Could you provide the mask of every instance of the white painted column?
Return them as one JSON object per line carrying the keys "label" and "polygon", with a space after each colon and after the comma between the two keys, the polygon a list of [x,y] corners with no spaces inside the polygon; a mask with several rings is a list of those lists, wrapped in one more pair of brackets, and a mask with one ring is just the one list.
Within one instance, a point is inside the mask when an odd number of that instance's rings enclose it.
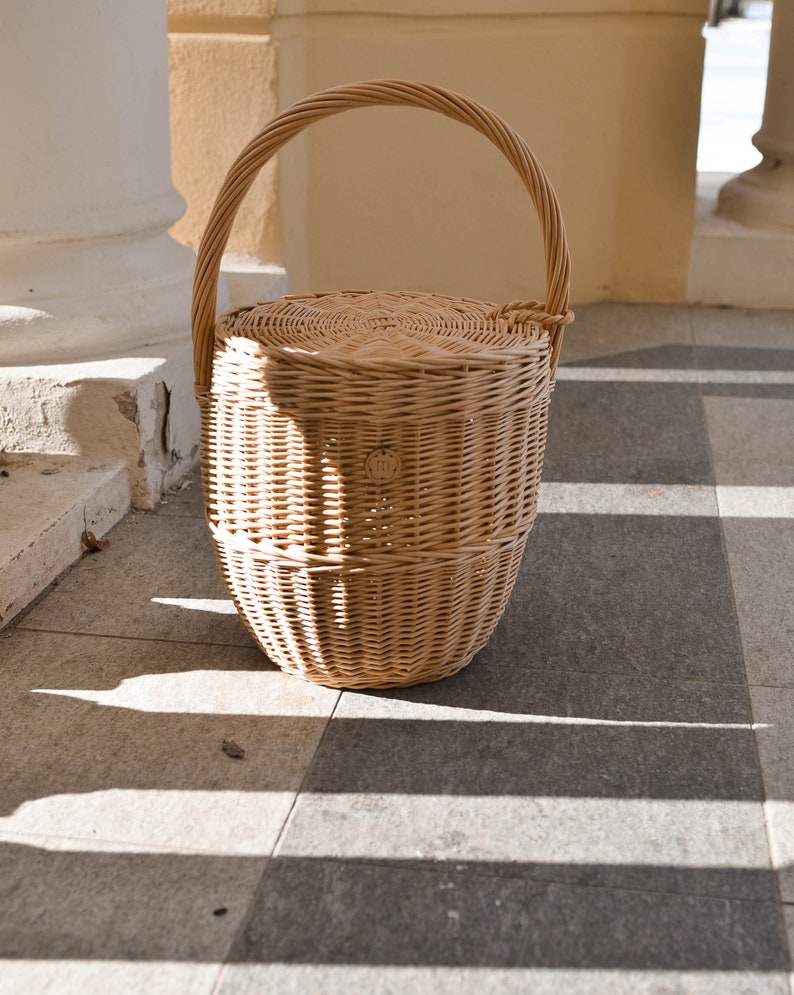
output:
{"label": "white painted column", "polygon": [[0,146],[0,452],[68,455],[95,463],[121,465],[127,474],[132,504],[150,508],[165,489],[194,465],[198,446],[198,421],[192,394],[192,362],[189,319],[194,253],[167,234],[186,206],[171,182],[166,0],[0,0],[0,119],[3,131]]}
{"label": "white painted column", "polygon": [[0,119],[4,131],[0,149],[0,366],[60,362],[123,355],[138,346],[186,335],[193,254],[170,238],[166,231],[184,211],[184,203],[171,185],[168,107],[166,0],[70,0],[65,4],[46,0],[4,1],[0,37]]}
{"label": "white painted column", "polygon": [[737,176],[721,188],[718,203],[718,214],[752,228],[794,233],[794,0],[775,0],[773,7],[767,84],[762,125],[752,142],[764,157],[758,166]]}

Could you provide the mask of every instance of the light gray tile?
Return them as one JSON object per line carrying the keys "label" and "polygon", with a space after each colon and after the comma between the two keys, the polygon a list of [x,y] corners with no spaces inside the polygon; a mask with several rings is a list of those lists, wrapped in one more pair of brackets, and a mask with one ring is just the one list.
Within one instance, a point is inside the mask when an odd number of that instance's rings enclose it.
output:
{"label": "light gray tile", "polygon": [[794,903],[794,689],[752,687],[750,691],[766,800],[765,804],[773,862],[779,873],[781,893],[784,901]]}
{"label": "light gray tile", "polygon": [[635,515],[676,516],[718,516],[717,494],[714,486],[688,484],[682,485],[544,482],[540,485],[538,514]]}
{"label": "light gray tile", "polygon": [[85,559],[22,621],[22,628],[216,644],[253,645],[253,641],[233,607],[216,562],[207,525],[202,519],[135,513],[111,533],[111,545],[105,550]]}
{"label": "light gray tile", "polygon": [[759,486],[794,486],[794,400],[748,397],[705,396],[703,400],[714,467],[716,484]]}
{"label": "light gray tile", "polygon": [[84,995],[106,995],[110,992],[144,992],[148,995],[173,995],[176,991],[182,995],[213,995],[222,968],[222,964],[154,961],[149,962],[100,959],[65,960],[46,957],[37,960],[27,959],[5,959],[0,958],[0,995],[64,995],[69,992]]}
{"label": "light gray tile", "polygon": [[490,968],[341,965],[277,964],[234,964],[225,969],[220,995],[259,995],[263,992],[277,992],[281,995],[436,995],[604,995],[790,995],[785,974],[760,972],[627,970],[536,968]]}
{"label": "light gray tile", "polygon": [[794,350],[794,314],[790,311],[763,310],[759,309],[694,307],[689,310],[694,339],[698,346],[719,348],[781,350]]}
{"label": "light gray tile", "polygon": [[769,520],[727,519],[723,523],[726,548],[749,684],[794,686],[794,521]]}
{"label": "light gray tile", "polygon": [[[100,960],[194,962],[222,962],[243,921],[266,866],[264,859],[191,855],[50,850],[0,840],[0,893],[4,913],[0,919],[0,957],[29,960]],[[217,916],[214,911],[224,908],[227,912]]]}
{"label": "light gray tile", "polygon": [[786,969],[780,913],[775,902],[735,901],[703,895],[670,894],[655,886],[665,879],[653,868],[644,869],[643,885],[635,890],[577,886],[553,880],[541,881],[523,876],[521,865],[498,874],[478,863],[446,865],[418,860],[402,863],[274,858],[269,865],[250,920],[232,956],[232,962],[379,966],[579,969],[583,970],[775,972],[784,978]]}
{"label": "light gray tile", "polygon": [[490,865],[491,872],[592,886],[643,887],[652,867],[656,887],[667,892],[696,893],[749,900],[776,901],[776,886],[770,863],[763,810],[760,802],[486,796],[477,797],[303,792],[299,798],[277,852],[279,857],[389,860],[474,861]]}
{"label": "light gray tile", "polygon": [[715,488],[720,515],[724,518],[775,519],[794,519],[794,487],[720,485]]}

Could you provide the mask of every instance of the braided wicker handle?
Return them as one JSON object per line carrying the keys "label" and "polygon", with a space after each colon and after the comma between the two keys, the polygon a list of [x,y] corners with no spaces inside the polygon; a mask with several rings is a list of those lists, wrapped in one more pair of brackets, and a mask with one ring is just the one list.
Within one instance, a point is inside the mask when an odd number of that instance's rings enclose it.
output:
{"label": "braided wicker handle", "polygon": [[533,152],[509,125],[487,108],[464,96],[431,84],[394,80],[378,80],[330,88],[310,96],[278,115],[244,148],[231,167],[218,194],[199,248],[193,288],[192,319],[196,389],[201,394],[208,389],[211,379],[217,284],[222,257],[238,208],[261,168],[292,138],[314,122],[349,109],[378,105],[404,105],[432,110],[472,127],[498,147],[520,176],[534,203],[542,230],[546,263],[546,303],[516,302],[497,308],[493,314],[521,320],[533,317],[549,330],[552,344],[551,369],[553,378],[561,345],[563,327],[572,317],[568,311],[570,262],[564,226],[556,194]]}

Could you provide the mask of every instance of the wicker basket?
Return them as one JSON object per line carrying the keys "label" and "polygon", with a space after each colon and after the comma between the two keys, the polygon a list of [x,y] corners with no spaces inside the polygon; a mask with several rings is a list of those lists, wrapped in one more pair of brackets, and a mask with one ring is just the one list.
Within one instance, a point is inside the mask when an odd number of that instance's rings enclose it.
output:
{"label": "wicker basket", "polygon": [[[227,586],[250,631],[269,658],[285,670],[321,684],[346,688],[401,686],[441,679],[465,666],[487,641],[506,606],[536,512],[550,393],[568,310],[569,257],[557,198],[532,152],[507,124],[473,100],[431,85],[399,81],[374,81],[327,90],[303,100],[274,119],[238,156],[221,188],[199,250],[193,301],[196,391],[202,417],[202,466],[208,521]],[[261,167],[292,137],[313,122],[346,109],[386,104],[427,108],[474,127],[497,146],[520,175],[538,211],[546,254],[546,304],[530,301],[503,305],[418,293],[346,292],[288,297],[227,312],[215,323],[216,290],[221,258],[237,209]]]}

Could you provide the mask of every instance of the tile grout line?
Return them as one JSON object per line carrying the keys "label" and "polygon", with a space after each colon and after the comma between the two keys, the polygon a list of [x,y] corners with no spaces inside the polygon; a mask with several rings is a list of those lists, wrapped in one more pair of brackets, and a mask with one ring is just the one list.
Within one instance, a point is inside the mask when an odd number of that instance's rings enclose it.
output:
{"label": "tile grout line", "polygon": [[[524,666],[519,664],[507,664],[504,669],[522,672],[529,671],[540,674],[556,674],[561,673],[586,677],[601,678],[605,677],[641,681],[653,681],[661,684],[676,683],[722,687],[744,687],[746,682],[744,678],[736,680],[710,680],[673,674],[661,676],[657,673],[641,674],[636,672],[584,670]],[[127,634],[41,628],[18,624],[4,631],[0,637],[12,638],[12,633],[17,631],[47,635],[60,635],[91,639],[113,639],[146,642],[183,644],[189,646],[201,646],[258,651],[263,658],[268,659],[252,640],[250,643],[212,643],[205,640],[190,640],[182,638],[169,639],[164,637],[140,636]],[[753,684],[754,687],[789,687],[792,685],[775,685]],[[277,672],[279,668],[273,665],[273,672]]]}
{"label": "tile grout line", "polygon": [[91,632],[83,630],[71,630],[49,629],[30,626],[20,624],[8,631],[8,636],[15,631],[57,635],[76,636],[86,638],[113,639],[160,643],[172,643],[185,645],[235,649],[247,649],[258,650],[262,657],[267,658],[252,640],[247,643],[215,643],[204,640],[192,640],[181,638],[170,639],[163,637],[147,636],[102,632]]}
{"label": "tile grout line", "polygon": [[229,946],[211,995],[218,995],[232,955],[239,944],[250,920],[253,911],[260,896],[263,892],[270,867],[295,809],[298,799],[311,772],[344,692],[343,688],[339,693],[333,707],[328,715],[314,752],[307,765],[278,835],[265,859],[265,865],[262,875],[249,903],[244,917]]}

